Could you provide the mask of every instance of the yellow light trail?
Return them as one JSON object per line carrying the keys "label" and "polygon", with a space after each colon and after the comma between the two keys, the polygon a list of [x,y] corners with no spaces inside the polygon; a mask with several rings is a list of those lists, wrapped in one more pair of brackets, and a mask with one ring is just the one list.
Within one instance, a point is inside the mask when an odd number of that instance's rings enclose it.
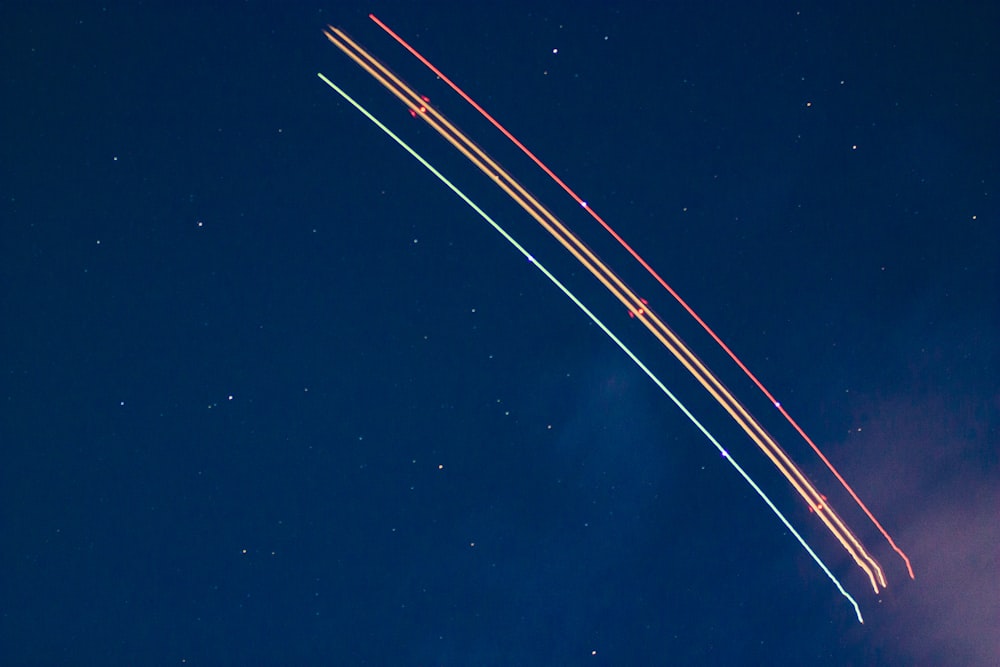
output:
{"label": "yellow light trail", "polygon": [[639,320],[709,393],[771,461],[867,576],[876,594],[887,585],[882,569],[813,484],[752,415],[671,329],[595,254],[542,204],[529,193],[505,170],[423,98],[341,30],[330,26],[324,32],[326,38],[424,121],[490,179],[576,258],[635,318]]}

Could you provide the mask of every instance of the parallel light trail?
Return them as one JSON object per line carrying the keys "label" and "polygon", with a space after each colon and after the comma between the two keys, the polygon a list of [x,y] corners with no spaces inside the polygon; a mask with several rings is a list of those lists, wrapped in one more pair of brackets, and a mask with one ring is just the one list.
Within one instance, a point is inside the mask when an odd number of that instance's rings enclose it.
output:
{"label": "parallel light trail", "polygon": [[914,579],[914,573],[908,556],[899,548],[886,530],[854,490],[808,435],[757,377],[717,334],[669,284],[592,208],[531,151],[470,96],[405,40],[372,13],[369,18],[431,71],[478,112],[530,159],[598,222],[677,302],[721,348],[767,398],[819,457],[904,562],[910,578]]}
{"label": "parallel light trail", "polygon": [[330,26],[324,33],[329,40],[409,108],[415,117],[421,118],[487,176],[573,255],[634,317],[638,319],[689,372],[758,446],[868,577],[875,593],[887,584],[881,567],[828,503],[825,498],[758,422],[686,345],[622,280],[506,171],[417,93],[340,30]]}
{"label": "parallel light trail", "polygon": [[755,491],[807,552],[853,607],[859,622],[864,623],[858,604],[765,493],[689,410],[637,356],[591,311],[563,284],[528,252],[521,244],[462,191],[365,108],[320,72],[321,79],[413,157],[489,224],[583,312],[611,340],[633,361],[706,437],[737,472]]}

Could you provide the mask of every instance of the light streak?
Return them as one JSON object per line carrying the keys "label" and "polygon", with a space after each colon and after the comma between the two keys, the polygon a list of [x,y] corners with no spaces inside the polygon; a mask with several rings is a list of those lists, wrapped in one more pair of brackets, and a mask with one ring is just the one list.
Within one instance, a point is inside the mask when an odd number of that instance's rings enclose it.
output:
{"label": "light streak", "polygon": [[709,393],[771,461],[866,575],[876,593],[887,585],[882,568],[844,523],[815,486],[791,460],[759,423],[668,326],[602,261],[511,176],[442,115],[423,97],[419,95],[343,32],[331,26],[324,33],[329,40],[367,72],[476,166],[574,256],[635,318],[639,320]]}
{"label": "light streak", "polygon": [[860,609],[856,601],[844,588],[840,582],[766,494],[708,430],[623,341],[618,338],[580,299],[529,253],[518,241],[462,191],[364,107],[320,72],[318,77],[353,106],[429,171],[499,233],[510,244],[582,311],[611,340],[633,361],[682,412],[715,447],[723,457],[752,488],[791,533],[854,608],[859,622],[864,623]]}
{"label": "light streak", "polygon": [[840,473],[803,429],[755,375],[721,338],[637,251],[591,207],[531,151],[469,95],[398,34],[373,14],[369,14],[369,18],[476,110],[582,207],[657,281],[721,348],[764,395],[801,437],[809,445],[904,562],[910,578],[915,578],[909,558],[896,544],[887,531]]}

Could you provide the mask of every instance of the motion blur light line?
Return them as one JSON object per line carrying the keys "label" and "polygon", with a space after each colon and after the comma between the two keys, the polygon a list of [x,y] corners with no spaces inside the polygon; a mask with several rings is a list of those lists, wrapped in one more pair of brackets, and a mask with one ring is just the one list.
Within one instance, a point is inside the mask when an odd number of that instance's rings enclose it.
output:
{"label": "motion blur light line", "polygon": [[369,18],[431,71],[463,99],[475,109],[581,206],[654,278],[721,348],[756,386],[819,457],[904,562],[910,578],[915,578],[909,558],[896,544],[887,531],[840,473],[803,429],[756,376],[719,336],[667,282],[594,210],[531,151],[470,96],[405,40],[372,13]]}
{"label": "motion blur light line", "polygon": [[758,446],[793,487],[868,577],[874,592],[887,585],[880,566],[843,522],[824,497],[763,428],[716,377],[646,304],[645,300],[639,297],[570,231],[503,169],[431,105],[343,32],[331,26],[324,34],[333,43],[408,107],[413,115],[421,118],[492,180],[561,244],[625,306],[681,363]]}
{"label": "motion blur light line", "polygon": [[864,623],[859,606],[855,600],[765,493],[707,429],[665,385],[621,340],[560,281],[539,262],[512,236],[463,192],[365,108],[320,72],[318,77],[340,95],[405,150],[461,199],[500,234],[585,314],[633,361],[706,437],[737,472],[755,491],[807,552],[853,607],[859,622]]}
{"label": "motion blur light line", "polygon": [[327,38],[406,105],[415,116],[419,116],[493,181],[557,240],[623,304],[687,369],[761,449],[867,575],[875,592],[886,584],[880,567],[827,503],[822,495],[738,401],[686,346],[652,311],[645,307],[645,303],[543,206],[529,194],[502,168],[420,96],[340,30],[331,27],[325,34]]}
{"label": "motion blur light line", "polygon": [[[421,118],[487,176],[561,244],[625,306],[631,317],[638,319],[691,374],[760,448],[868,577],[875,593],[887,585],[881,568],[812,483],[749,412],[671,329],[648,307],[647,302],[630,289],[616,274],[506,171],[416,92],[392,73],[370,54],[341,31],[331,26],[324,33],[328,39],[405,105],[413,116]],[[324,81],[343,94],[324,77]],[[635,362],[640,362],[625,349]]]}

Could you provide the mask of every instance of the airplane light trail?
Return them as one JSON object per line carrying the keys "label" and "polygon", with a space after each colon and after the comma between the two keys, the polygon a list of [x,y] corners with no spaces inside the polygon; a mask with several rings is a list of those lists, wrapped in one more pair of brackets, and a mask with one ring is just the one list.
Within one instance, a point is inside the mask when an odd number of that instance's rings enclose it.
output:
{"label": "airplane light trail", "polygon": [[[523,188],[508,172],[481,149],[463,132],[446,119],[436,108],[339,29],[329,26],[324,32],[326,38],[404,104],[412,115],[424,121],[504,192],[555,239],[625,307],[630,317],[638,320],[685,368],[763,452],[866,575],[876,593],[887,585],[883,570],[815,486],[768,433],[760,423],[659,316],[608,266],[540,202]],[[705,428],[629,349],[560,282],[534,259],[525,249],[466,196],[383,124],[321,73],[320,78],[411,154],[498,231],[604,331],[688,417],[755,490],[853,605],[860,622],[861,614],[854,600],[758,486]],[[904,560],[911,577],[913,573],[908,559],[812,441],[763,385],[708,326],[610,226],[536,157],[474,101],[382,22],[370,14],[371,19],[407,49],[489,120],[598,221],[663,286],[730,356],[819,455]]]}

